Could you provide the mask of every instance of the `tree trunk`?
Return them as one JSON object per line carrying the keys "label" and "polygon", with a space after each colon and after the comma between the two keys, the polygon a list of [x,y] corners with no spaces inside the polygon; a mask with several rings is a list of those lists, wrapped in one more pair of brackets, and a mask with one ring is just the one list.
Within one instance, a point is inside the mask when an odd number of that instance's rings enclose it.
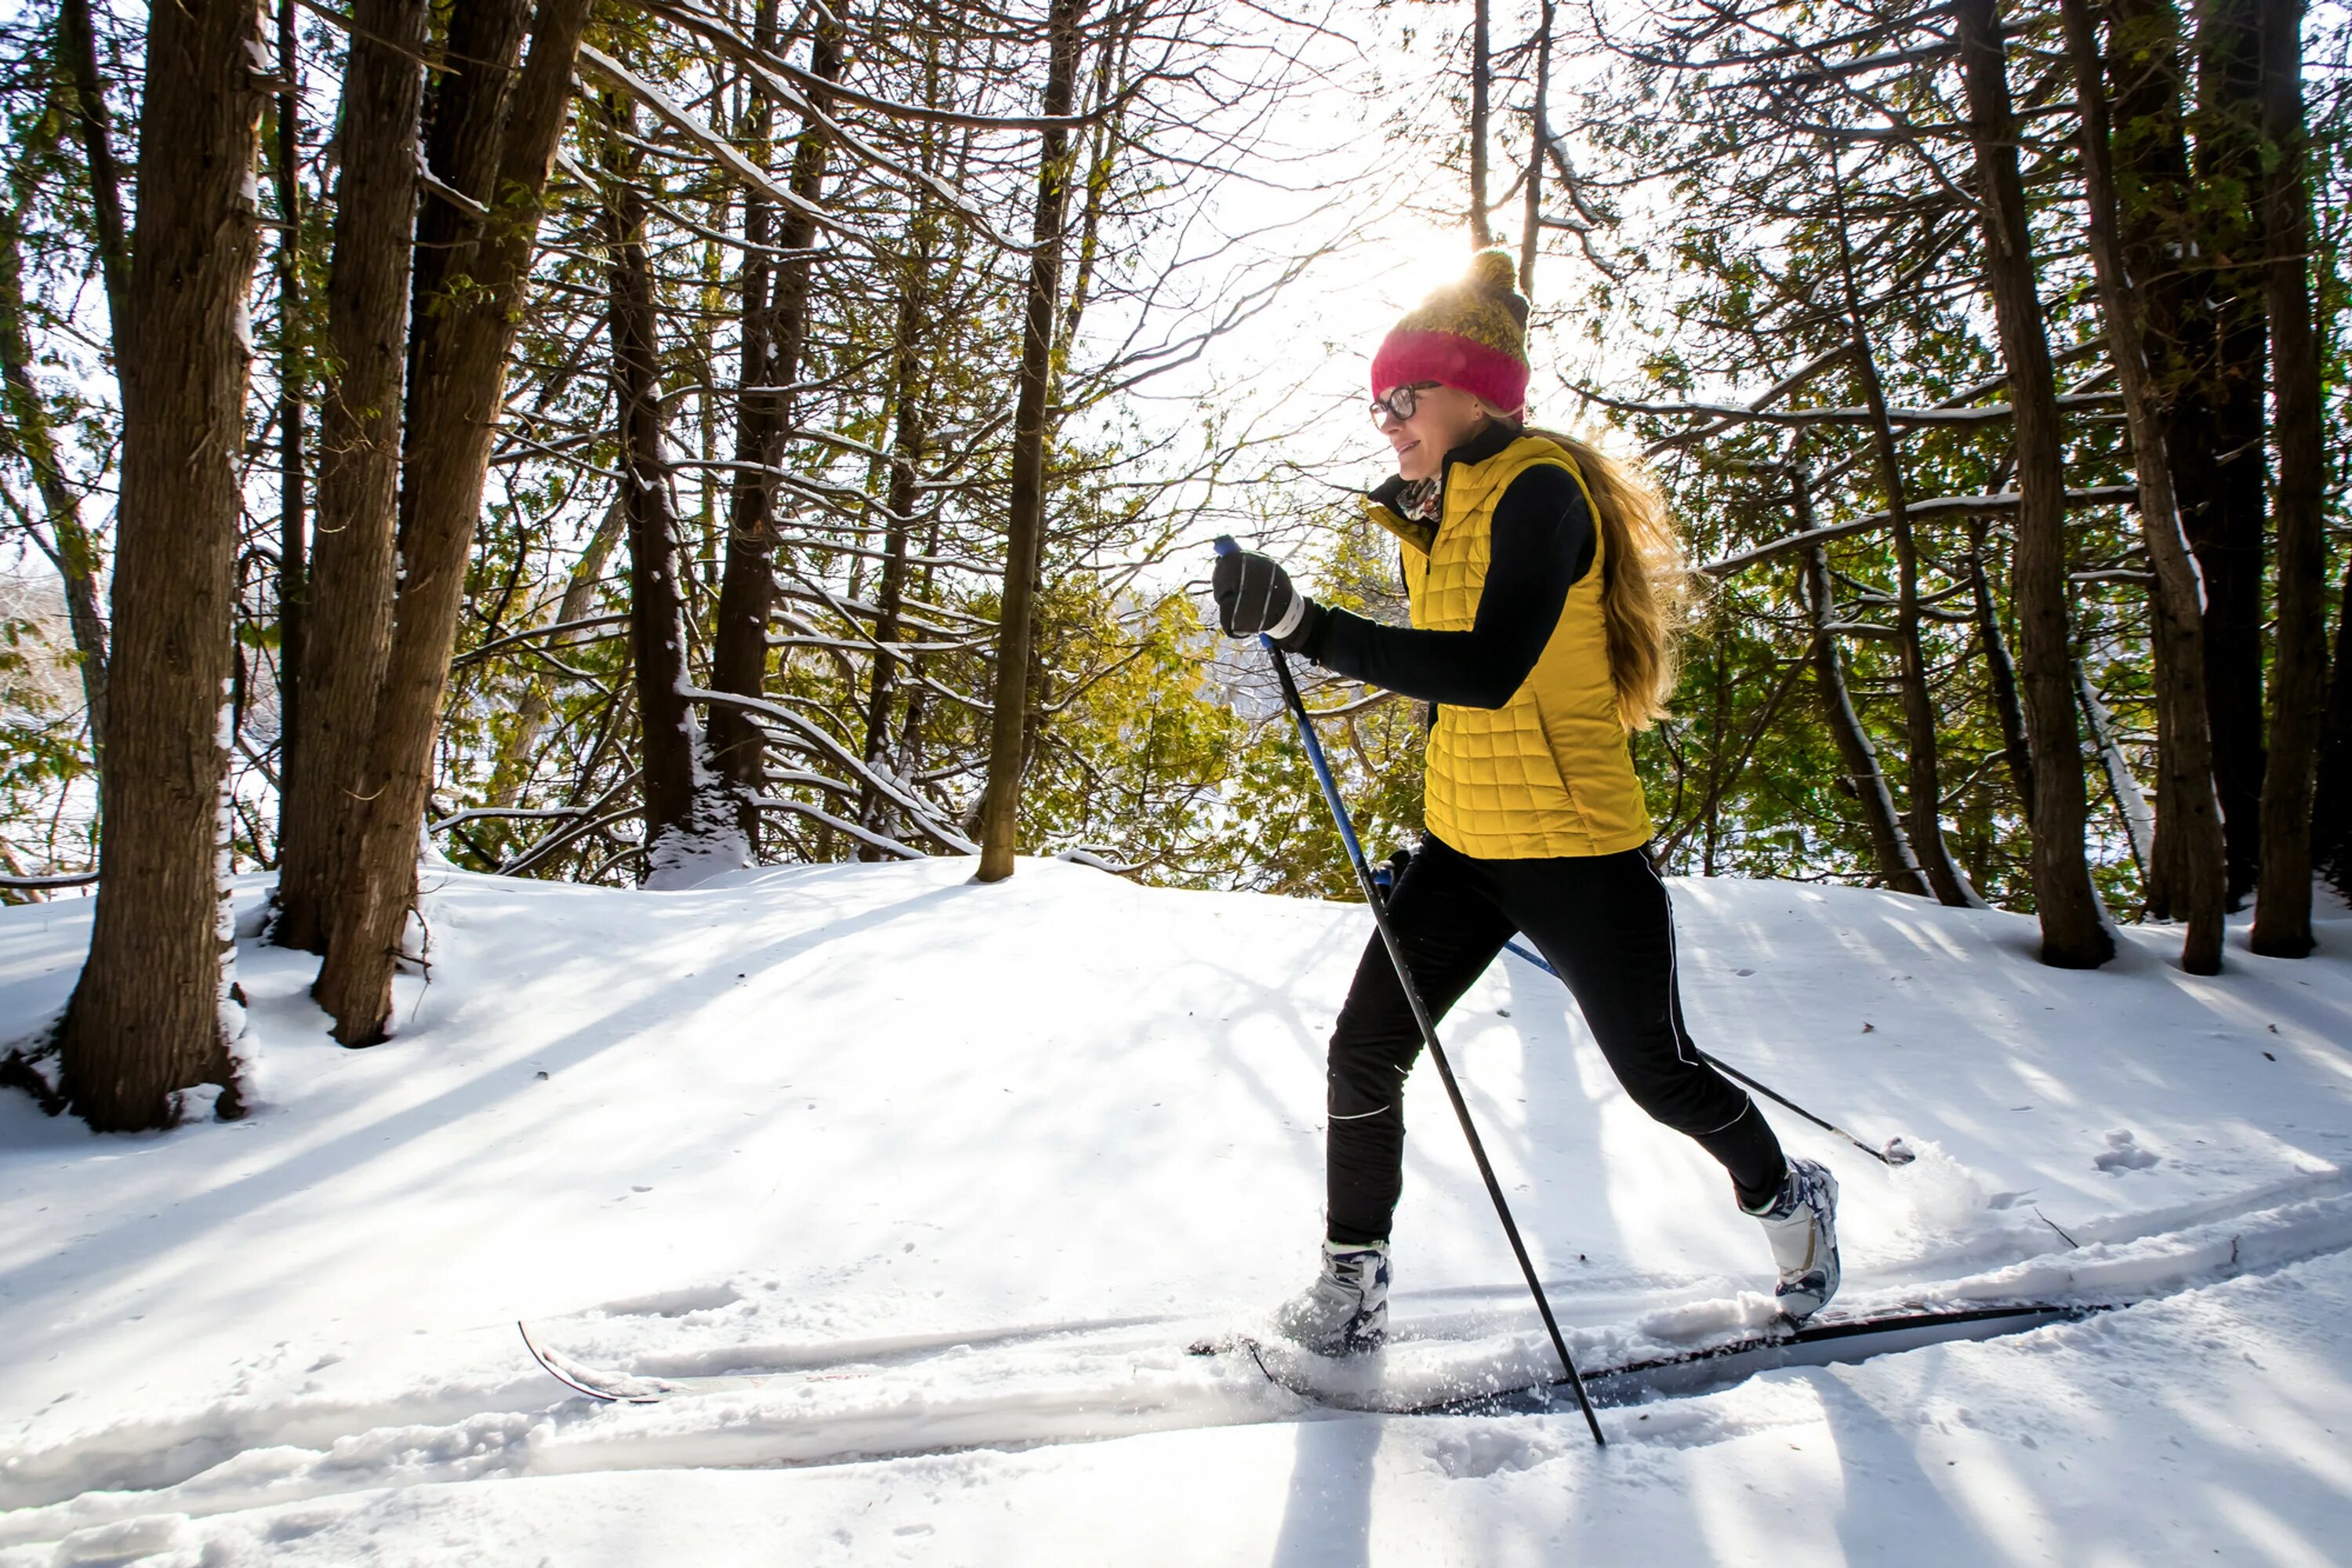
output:
{"label": "tree trunk", "polygon": [[99,549],[81,520],[79,495],[62,471],[46,404],[33,377],[33,358],[22,279],[21,212],[29,193],[19,192],[0,245],[0,377],[17,456],[32,474],[44,508],[49,536],[34,538],[60,575],[87,707],[93,752],[102,760],[107,726],[108,646],[105,622],[99,606]]}
{"label": "tree trunk", "polygon": [[1865,398],[1874,416],[1876,454],[1889,509],[1897,568],[1896,636],[1906,737],[1907,837],[1938,902],[1956,907],[1980,905],[1949,852],[1940,820],[1940,773],[1935,702],[1928,686],[1918,615],[1917,557],[1907,510],[1906,485],[1881,384],[1871,351],[1857,327],[1853,348]]}
{"label": "tree trunk", "polygon": [[[2074,668],[2083,714],[2090,731],[2092,743],[2107,779],[2111,795],[2125,829],[2128,848],[2144,881],[2147,879],[2155,850],[2156,819],[2122,750],[2115,730],[2112,714],[2091,679],[2087,668],[2078,658]],[[2218,971],[2218,957],[2213,969],[2199,972],[2212,973]]]}
{"label": "tree trunk", "polygon": [[2205,595],[2204,637],[2210,736],[2228,860],[2228,897],[2233,907],[2255,888],[2261,856],[2261,805],[2267,760],[2263,721],[2265,527],[2269,504],[2265,440],[2268,331],[2262,280],[2260,77],[2259,21],[2255,0],[2207,0],[2198,14],[2194,182],[2201,191],[2237,195],[2201,202],[2185,247],[2210,259],[2210,276],[2196,279],[2210,321],[2188,322],[2182,389],[2171,426],[2184,439],[2174,458],[2182,522],[2198,557]]}
{"label": "tree trunk", "polygon": [[2328,704],[2321,735],[2314,809],[2313,854],[2315,867],[2341,895],[2352,900],[2352,677],[2347,674],[2352,668],[2352,569],[2339,588],[2338,611]]}
{"label": "tree trunk", "polygon": [[2021,495],[2012,585],[2019,624],[2025,717],[2036,768],[2031,868],[2045,963],[2061,967],[2095,967],[2114,956],[2114,939],[2089,873],[2084,841],[2086,804],[2071,673],[2064,489],[2060,425],[2051,362],[2042,318],[2017,151],[2018,138],[1995,0],[1957,0],[1954,13],[1962,57],[1985,262],[2011,392]]}
{"label": "tree trunk", "polygon": [[264,97],[254,66],[265,38],[258,0],[187,0],[152,10],[141,139],[138,233],[117,343],[123,410],[123,458],[113,584],[114,674],[102,782],[110,815],[101,847],[101,885],[88,957],[60,1033],[65,1089],[75,1110],[98,1131],[167,1126],[176,1115],[173,1091],[207,1080],[223,1085],[222,1110],[236,1106],[225,1020],[229,931],[224,882],[221,702],[229,674],[244,405],[250,363],[244,313],[259,246],[251,195]]}
{"label": "tree trunk", "polygon": [[424,89],[414,56],[424,49],[429,0],[358,0],[345,74],[340,133],[341,155],[327,300],[328,364],[320,413],[317,522],[306,604],[314,624],[333,628],[333,635],[310,639],[300,652],[301,700],[281,788],[280,864],[273,940],[282,945],[324,953],[331,904],[353,853],[347,834],[358,795],[390,641],[404,385],[418,183],[415,150]]}
{"label": "tree trunk", "polygon": [[[466,75],[446,77],[428,146],[436,177],[488,208],[481,219],[440,200],[425,211],[451,210],[456,243],[416,268],[427,308],[416,311],[399,539],[404,571],[395,597],[394,628],[352,826],[354,851],[331,915],[330,946],[314,994],[335,1020],[335,1038],[351,1047],[385,1038],[399,943],[413,894],[431,759],[494,431],[546,183],[571,100],[572,76],[591,0],[540,0],[529,56],[519,72],[476,68],[483,54],[457,48],[454,25],[451,55],[469,60]],[[472,0],[455,14],[458,21],[505,8]]]}
{"label": "tree trunk", "polygon": [[2122,384],[2137,479],[2142,537],[2157,580],[2150,600],[2158,728],[2160,841],[2150,847],[2144,869],[2161,866],[2168,900],[2188,925],[2181,962],[2189,973],[2213,973],[2221,971],[2226,891],[2226,853],[2212,779],[2202,640],[2202,611],[2197,571],[2179,520],[2162,430],[2159,394],[2147,359],[2140,295],[2123,257],[2100,50],[2088,0],[2061,0],[2077,89],[2090,245],[2111,358]]}
{"label": "tree trunk", "polygon": [[73,90],[73,121],[84,152],[91,198],[94,230],[92,237],[111,320],[119,341],[128,319],[127,295],[131,264],[121,194],[121,173],[112,147],[111,121],[99,68],[89,0],[60,0],[58,19],[60,59]]}
{"label": "tree trunk", "polygon": [[[1024,752],[1037,580],[1041,570],[1045,503],[1045,459],[1055,319],[1060,287],[1061,241],[1069,187],[1068,134],[1054,125],[1042,132],[1030,267],[1012,456],[1006,561],[1000,613],[987,782],[981,812],[982,883],[1004,879],[1014,870],[1017,810]],[[1075,94],[1084,0],[1053,0],[1048,22],[1049,60],[1041,113],[1049,119],[1068,116]]]}
{"label": "tree trunk", "polygon": [[[486,804],[499,807],[512,806],[535,768],[537,742],[551,710],[549,682],[544,674],[533,671],[516,704],[516,721],[499,744],[491,779],[485,791]],[[571,572],[561,601],[546,625],[564,625],[587,617],[614,548],[627,521],[624,493],[616,487],[614,497]],[[563,647],[572,634],[561,634],[545,644],[551,653]]]}
{"label": "tree trunk", "polygon": [[[1880,882],[1892,890],[1925,897],[1930,889],[1904,829],[1873,743],[1852,703],[1834,633],[1828,629],[1834,617],[1834,599],[1825,551],[1817,545],[1807,552],[1806,583],[1814,627],[1811,654],[1825,721],[1829,725],[1870,834]],[[1804,519],[1810,505],[1800,507],[1800,526],[1811,526]]]}
{"label": "tree trunk", "polygon": [[305,623],[307,525],[303,444],[306,425],[307,337],[301,272],[302,204],[299,179],[299,62],[294,22],[297,0],[279,0],[276,31],[280,89],[277,98],[274,181],[280,223],[277,249],[279,321],[279,522],[278,677],[281,846],[287,771],[295,764],[299,706],[299,665]]}
{"label": "tree trunk", "polygon": [[[2149,381],[2151,407],[2178,503],[2184,468],[2211,466],[2207,430],[2177,417],[2188,381],[2187,344],[2192,337],[2210,342],[2213,279],[2204,248],[2188,242],[2198,230],[2186,131],[2186,68],[2174,0],[2097,0],[2089,9],[2095,42],[2102,15],[2106,26],[2098,67],[2109,115],[2106,147],[2116,200],[2114,227],[2121,276],[2128,279],[2139,322],[2139,353]],[[2159,800],[2153,862],[2142,885],[2144,919],[2171,920],[2179,910],[2175,890],[2190,873],[2181,861],[2180,836],[2172,830],[2179,813]],[[2169,763],[2158,756],[2158,792]],[[2203,610],[2201,591],[2198,605],[2201,633]]]}
{"label": "tree trunk", "polygon": [[1489,0],[1474,0],[1468,144],[1470,229],[1474,247],[1483,249],[1494,244],[1486,197],[1488,180],[1487,158],[1491,92],[1491,34]]}
{"label": "tree trunk", "polygon": [[[712,689],[754,699],[763,698],[769,657],[767,632],[774,601],[775,475],[792,416],[791,384],[796,380],[807,329],[813,258],[805,254],[816,235],[813,206],[821,191],[831,145],[830,132],[814,113],[804,115],[787,187],[805,203],[786,210],[773,243],[788,253],[772,275],[769,263],[755,250],[745,266],[737,458],[712,657]],[[734,797],[739,830],[756,858],[760,830],[759,798],[766,790],[761,731],[743,710],[715,702],[709,715],[710,749],[715,768]],[[820,81],[837,81],[845,65],[845,9],[820,23],[812,35],[810,74]],[[772,216],[763,197],[747,193],[746,242],[766,246]],[[751,121],[763,143],[772,123],[772,104],[754,79]],[[776,26],[774,0],[761,0],[754,33],[772,50]],[[828,102],[821,89],[809,88],[809,102],[821,111]]]}
{"label": "tree trunk", "polygon": [[[908,689],[905,711],[901,719],[893,759],[895,771],[900,779],[913,783],[920,770],[929,689],[922,682],[926,655],[917,652],[906,656]],[[929,529],[924,552],[925,561],[918,591],[923,600],[929,601],[935,581],[937,558],[940,547],[941,523],[936,512]]]}
{"label": "tree trunk", "polygon": [[2267,956],[2301,957],[2312,951],[2312,822],[2314,772],[2326,692],[2324,411],[2320,356],[2308,281],[2311,238],[2308,158],[2301,90],[2302,0],[2261,0],[2263,132],[2272,162],[2262,189],[2266,239],[2265,295],[2271,338],[2277,475],[2274,499],[2276,604],[2268,731],[2269,755],[2262,801],[2262,863],[2251,944]]}
{"label": "tree trunk", "polygon": [[617,134],[607,139],[608,190],[603,221],[607,254],[611,375],[618,413],[623,478],[620,488],[630,548],[630,640],[640,726],[645,859],[639,881],[655,886],[688,886],[706,869],[697,816],[697,748],[700,741],[683,689],[691,682],[687,663],[678,531],[670,500],[654,280],[645,241],[647,211],[642,156],[623,139],[634,136],[634,105],[625,96],[607,94],[602,108]]}
{"label": "tree trunk", "polygon": [[1523,194],[1523,222],[1518,272],[1518,290],[1532,302],[1532,280],[1540,241],[1542,172],[1545,151],[1544,132],[1556,0],[1542,0],[1539,15],[1533,104],[1529,127],[1530,144]]}
{"label": "tree trunk", "polygon": [[1955,908],[1982,905],[1949,853],[1940,821],[1940,772],[1934,699],[1928,686],[1918,611],[1917,555],[1908,510],[1907,486],[1884,389],[1867,332],[1853,265],[1844,203],[1843,180],[1833,165],[1832,174],[1841,269],[1851,343],[1849,355],[1871,416],[1873,448],[1885,497],[1897,568],[1896,634],[1906,742],[1907,837],[1937,901]]}
{"label": "tree trunk", "polygon": [[1970,559],[1973,601],[1997,719],[2003,737],[2003,752],[2030,831],[2035,790],[2033,762],[2019,697],[2015,669],[2002,630],[1984,563],[1985,526],[1983,518],[1972,519]]}
{"label": "tree trunk", "polygon": [[[893,395],[896,411],[890,472],[885,499],[886,554],[877,588],[877,613],[873,634],[876,644],[866,710],[863,755],[868,768],[879,771],[890,766],[889,719],[899,657],[890,650],[899,641],[908,566],[909,514],[918,500],[917,481],[925,442],[920,342],[924,293],[923,274],[919,266],[909,266],[902,282],[896,332]],[[886,797],[870,779],[862,783],[857,816],[859,825],[878,831]],[[883,852],[869,845],[861,849],[861,858],[880,858]]]}

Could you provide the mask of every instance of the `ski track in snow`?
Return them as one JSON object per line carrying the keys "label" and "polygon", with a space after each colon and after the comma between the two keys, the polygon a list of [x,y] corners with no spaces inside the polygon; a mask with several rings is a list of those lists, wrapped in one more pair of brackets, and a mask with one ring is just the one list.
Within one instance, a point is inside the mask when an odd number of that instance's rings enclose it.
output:
{"label": "ski track in snow", "polygon": [[[671,1260],[655,1287],[532,1319],[545,1343],[584,1363],[668,1378],[764,1373],[760,1385],[626,1406],[569,1396],[527,1357],[509,1324],[424,1312],[415,1345],[392,1345],[399,1308],[373,1304],[364,1326],[288,1336],[230,1364],[184,1360],[147,1395],[148,1367],[94,1373],[88,1342],[165,1311],[205,1248],[240,1242],[199,1181],[168,1268],[109,1267],[82,1238],[136,1221],[207,1163],[142,1168],[200,1140],[227,1157],[248,1130],[320,1135],[272,1152],[346,1182],[343,1225],[365,1226],[393,1178],[334,1150],[388,1120],[502,1114],[522,1068],[560,1079],[609,1070],[619,1041],[753,1040],[776,1005],[819,997],[808,1032],[832,1046],[719,1070],[719,1087],[680,1106],[725,1142],[693,1194],[760,1212],[795,1169],[743,1153],[722,1107],[731,1094],[842,1139],[870,1136],[897,1158],[951,1117],[1054,1115],[1055,1096],[1024,1099],[1024,1072],[1066,1095],[1084,1076],[1049,1053],[1117,1027],[1200,1054],[1226,1092],[1214,1118],[1140,1127],[1156,1146],[1108,1168],[1097,1145],[1202,1068],[1145,1068],[1110,1125],[1087,1124],[1040,1192],[1096,1167],[1124,1194],[1188,1182],[1151,1163],[1213,1163],[1222,1135],[1248,1138],[1247,1160],[1312,1172],[1319,1035],[1360,940],[1360,910],[1226,896],[1145,893],[1094,873],[1024,863],[1022,913],[1049,920],[1086,996],[979,1031],[991,1046],[1042,1036],[1017,1061],[926,1065],[950,1080],[928,1102],[891,1069],[860,1075],[827,1059],[907,1004],[894,1032],[937,1033],[960,1009],[908,1005],[926,953],[966,944],[965,977],[1005,962],[968,893],[935,866],[749,874],[721,888],[652,900],[453,878],[437,897],[436,985],[403,984],[404,1039],[360,1058],[321,1048],[294,957],[248,946],[240,955],[261,1047],[256,1121],[140,1141],[95,1141],[0,1104],[0,1181],[38,1165],[59,1210],[73,1179],[121,1187],[113,1210],[87,1201],[67,1229],[22,1215],[25,1266],[0,1269],[0,1331],[21,1327],[100,1395],[0,1405],[0,1565],[196,1562],[211,1520],[251,1517],[263,1542],[320,1539],[404,1489],[522,1478],[897,1464],[1329,1418],[1235,1359],[1187,1357],[1186,1342],[1235,1322],[1234,1312],[1070,1312],[957,1331],[952,1305],[875,1283],[941,1225],[898,1220],[864,1264],[704,1275]],[[2089,992],[2021,958],[2012,917],[1927,910],[1882,894],[1680,884],[1693,1024],[1714,1045],[1746,1019],[1742,1065],[1858,1124],[1903,1131],[1921,1160],[1892,1175],[1831,1154],[1849,1185],[1844,1310],[2040,1301],[2129,1310],[2020,1337],[2056,1350],[1950,1346],[1896,1357],[2074,1353],[2197,1301],[2352,1249],[2352,1182],[2334,1161],[2347,1146],[2344,984],[2304,996],[2233,945],[2233,974],[2205,982],[2164,970],[2138,932],[2117,964],[2144,1016],[2170,1011],[2180,1036],[2284,1053],[2302,1074],[2286,1098],[2177,1105],[2178,1047],[2061,1074],[2068,1052],[2021,1046],[2028,1007],[2061,1013],[2079,1051]],[[1738,1250],[1677,1207],[1721,1179],[1630,1111],[1541,979],[1498,965],[1446,1025],[1475,1110],[1518,1168],[1516,1193],[1648,1163],[1628,1208],[1662,1212],[1684,1255],[1633,1228],[1566,1271],[1555,1239],[1547,1285],[1580,1364],[1612,1365],[1715,1344],[1765,1325],[1773,1309]],[[1396,1403],[1423,1404],[1465,1386],[1522,1386],[1555,1370],[1521,1286],[1475,1282],[1488,1227],[1423,1072],[1414,1080],[1407,1201],[1429,1284],[1400,1283]],[[1806,1373],[1604,1414],[1613,1445],[1664,1451],[1728,1445],[1821,1417]],[[1564,1459],[1585,1441],[1574,1420],[1405,1418],[1444,1475],[1484,1480]],[[656,1092],[662,1075],[621,1079],[582,1114],[594,1131],[561,1152],[583,1162],[563,1223],[593,1232],[650,1192],[613,1100]],[[77,959],[71,905],[0,916],[0,1005],[32,1017],[55,1006]],[[1234,1227],[1266,1228],[1262,1181],[1240,1172],[1188,1200],[1216,1211],[1181,1243],[1196,1254]],[[1781,959],[1780,1017],[1757,1039],[1749,976]],[[1801,902],[1840,970],[1765,918],[1783,900]],[[1248,945],[1244,1006],[1203,1019],[1235,977],[1209,968]],[[858,1182],[794,1193],[803,1215],[851,1205]],[[1826,1014],[1874,1024],[1865,1045],[1824,1045]],[[596,974],[597,942],[635,942],[638,962]],[[440,1159],[499,1163],[510,1132]],[[2012,1120],[2056,1104],[2082,1126],[2072,1131]],[[1465,1347],[1413,1384],[1413,1350]],[[234,1344],[235,1308],[222,1309],[199,1343]],[[1016,1304],[1022,1271],[1008,1267],[984,1302]],[[1937,981],[1960,996],[1956,1026],[1937,1026]],[[277,1231],[352,1270],[299,1224]],[[1044,1289],[1039,1300],[1086,1306],[1089,1291]],[[872,1220],[817,1226],[832,1245]],[[0,1369],[33,1370],[20,1345]]]}
{"label": "ski track in snow", "polygon": [[[164,1511],[194,1518],[396,1486],[640,1469],[802,1466],[984,1448],[999,1450],[1298,1417],[1314,1407],[1270,1384],[1244,1359],[1188,1356],[1183,1328],[1059,1324],[935,1342],[795,1351],[642,1359],[632,1369],[670,1376],[793,1364],[760,1389],[690,1395],[657,1405],[605,1405],[580,1396],[547,1405],[551,1382],[536,1368],[509,1385],[376,1410],[257,1405],[223,1425],[216,1411],[184,1423],[122,1426],[53,1452],[22,1454],[8,1463],[0,1545],[36,1542]],[[1940,1305],[2038,1303],[2108,1306],[2137,1303],[2352,1248],[2352,1202],[2340,1177],[2307,1184],[2326,1195],[2025,1262],[1919,1293],[1865,1289],[1840,1297],[1840,1309],[1863,1313],[1923,1300]],[[1759,1295],[1663,1307],[1629,1324],[1568,1329],[1571,1353],[1589,1368],[1694,1350],[1769,1322],[1769,1300]],[[1491,1338],[1475,1355],[1444,1363],[1450,1384],[1391,1388],[1396,1402],[1416,1405],[1481,1388],[1507,1389],[1546,1381],[1557,1369],[1539,1329]],[[1670,1400],[1609,1423],[1638,1442],[1724,1442],[1747,1429]],[[1402,1345],[1491,1327],[1499,1313],[1419,1315],[1401,1325]]]}

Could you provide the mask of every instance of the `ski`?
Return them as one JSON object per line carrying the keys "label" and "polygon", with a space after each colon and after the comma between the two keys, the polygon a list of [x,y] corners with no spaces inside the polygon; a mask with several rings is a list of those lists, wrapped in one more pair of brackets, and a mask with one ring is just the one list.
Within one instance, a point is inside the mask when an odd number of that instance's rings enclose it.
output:
{"label": "ski", "polygon": [[580,1394],[607,1403],[654,1404],[682,1396],[751,1391],[784,1385],[871,1376],[870,1371],[832,1371],[802,1369],[787,1372],[689,1375],[673,1378],[591,1366],[541,1343],[526,1321],[516,1324],[527,1349],[540,1366],[560,1383]]}
{"label": "ski", "polygon": [[[1185,1345],[1186,1358],[1222,1360],[1248,1379],[1329,1408],[1404,1415],[1530,1414],[1578,1408],[1546,1341],[1527,1333],[1467,1338],[1405,1330],[1374,1350],[1343,1357],[1323,1357],[1273,1337],[1243,1331],[1203,1337]],[[1587,1391],[1600,1403],[1621,1407],[1648,1399],[1703,1394],[1780,1367],[1827,1365],[1959,1340],[1987,1338],[2076,1320],[2107,1310],[2104,1305],[2020,1302],[1958,1307],[1919,1304],[1853,1311],[1828,1310],[1800,1326],[1785,1323],[1735,1331],[1708,1342],[1602,1363],[1586,1373]],[[539,1366],[565,1387],[603,1403],[649,1405],[675,1399],[889,1378],[892,1368],[869,1363],[750,1372],[670,1376],[593,1365],[546,1345],[526,1322],[518,1324],[524,1344]],[[1140,1346],[1124,1342],[1118,1346],[1068,1347],[1078,1365],[1058,1354],[1014,1376],[1053,1375],[1084,1384],[1097,1373],[1131,1377],[1138,1364],[1176,1370]]]}
{"label": "ski", "polygon": [[1466,1340],[1444,1337],[1392,1338],[1377,1348],[1343,1356],[1325,1356],[1276,1338],[1241,1333],[1196,1342],[1189,1348],[1192,1355],[1245,1359],[1266,1382],[1308,1402],[1339,1409],[1398,1414],[1435,1410],[1452,1402],[1514,1396],[1532,1388],[1567,1387],[1557,1363],[1539,1345],[1517,1335]]}
{"label": "ski", "polygon": [[[1522,1336],[1477,1340],[1397,1338],[1376,1350],[1344,1357],[1325,1357],[1281,1342],[1244,1334],[1194,1343],[1194,1355],[1244,1353],[1267,1381],[1299,1397],[1332,1408],[1400,1415],[1535,1414],[1578,1408],[1539,1346]],[[1824,1313],[1801,1325],[1783,1323],[1709,1344],[1584,1370],[1585,1389],[1598,1404],[1621,1406],[1651,1398],[1697,1395],[1780,1368],[1834,1364],[1955,1341],[1986,1339],[2087,1317],[2107,1309],[2101,1305],[2015,1303],[1953,1309],[1919,1305],[1855,1314]]]}

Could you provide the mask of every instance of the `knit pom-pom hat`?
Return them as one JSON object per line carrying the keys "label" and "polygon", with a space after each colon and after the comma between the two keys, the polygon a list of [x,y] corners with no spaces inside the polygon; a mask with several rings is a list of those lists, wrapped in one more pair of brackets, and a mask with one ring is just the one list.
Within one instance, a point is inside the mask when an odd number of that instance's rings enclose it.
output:
{"label": "knit pom-pom hat", "polygon": [[1515,289],[1516,267],[1508,250],[1491,248],[1475,253],[1463,279],[1431,291],[1421,305],[1406,314],[1384,338],[1371,363],[1371,391],[1375,398],[1400,385],[1433,381],[1475,395],[1509,416],[1523,414],[1529,374],[1525,343],[1528,302]]}

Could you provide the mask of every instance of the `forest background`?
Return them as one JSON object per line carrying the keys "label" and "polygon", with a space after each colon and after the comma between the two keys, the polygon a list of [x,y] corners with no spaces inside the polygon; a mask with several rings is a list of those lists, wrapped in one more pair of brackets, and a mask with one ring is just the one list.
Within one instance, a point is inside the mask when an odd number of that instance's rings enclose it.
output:
{"label": "forest background", "polygon": [[[0,24],[0,110],[9,117],[0,240],[1,898],[102,896],[89,966],[67,1016],[0,1043],[9,1079],[104,1129],[236,1110],[237,1011],[222,879],[274,872],[273,940],[321,953],[318,996],[347,1045],[387,1038],[394,973],[431,962],[416,898],[440,868],[665,888],[751,863],[972,854],[983,881],[1050,853],[1155,883],[1349,897],[1354,884],[1257,650],[1217,638],[1202,616],[1206,541],[1231,531],[1287,556],[1328,600],[1401,618],[1393,551],[1352,500],[1378,472],[1364,365],[1385,324],[1484,244],[1513,247],[1534,307],[1535,413],[1649,462],[1685,531],[1694,584],[1675,717],[1633,740],[1667,872],[1850,881],[2034,912],[2052,963],[2103,963],[2112,920],[2178,920],[2189,968],[2220,965],[2223,912],[2252,901],[2257,952],[2307,952],[2315,877],[2352,883],[2352,599],[2345,594],[2347,13],[2274,0],[1611,6],[1338,0],[1308,10],[1190,0],[911,5],[777,0],[193,0],[170,9],[31,0]],[[1409,843],[1418,827],[1421,709],[1335,681],[1308,688],[1367,841]]]}

